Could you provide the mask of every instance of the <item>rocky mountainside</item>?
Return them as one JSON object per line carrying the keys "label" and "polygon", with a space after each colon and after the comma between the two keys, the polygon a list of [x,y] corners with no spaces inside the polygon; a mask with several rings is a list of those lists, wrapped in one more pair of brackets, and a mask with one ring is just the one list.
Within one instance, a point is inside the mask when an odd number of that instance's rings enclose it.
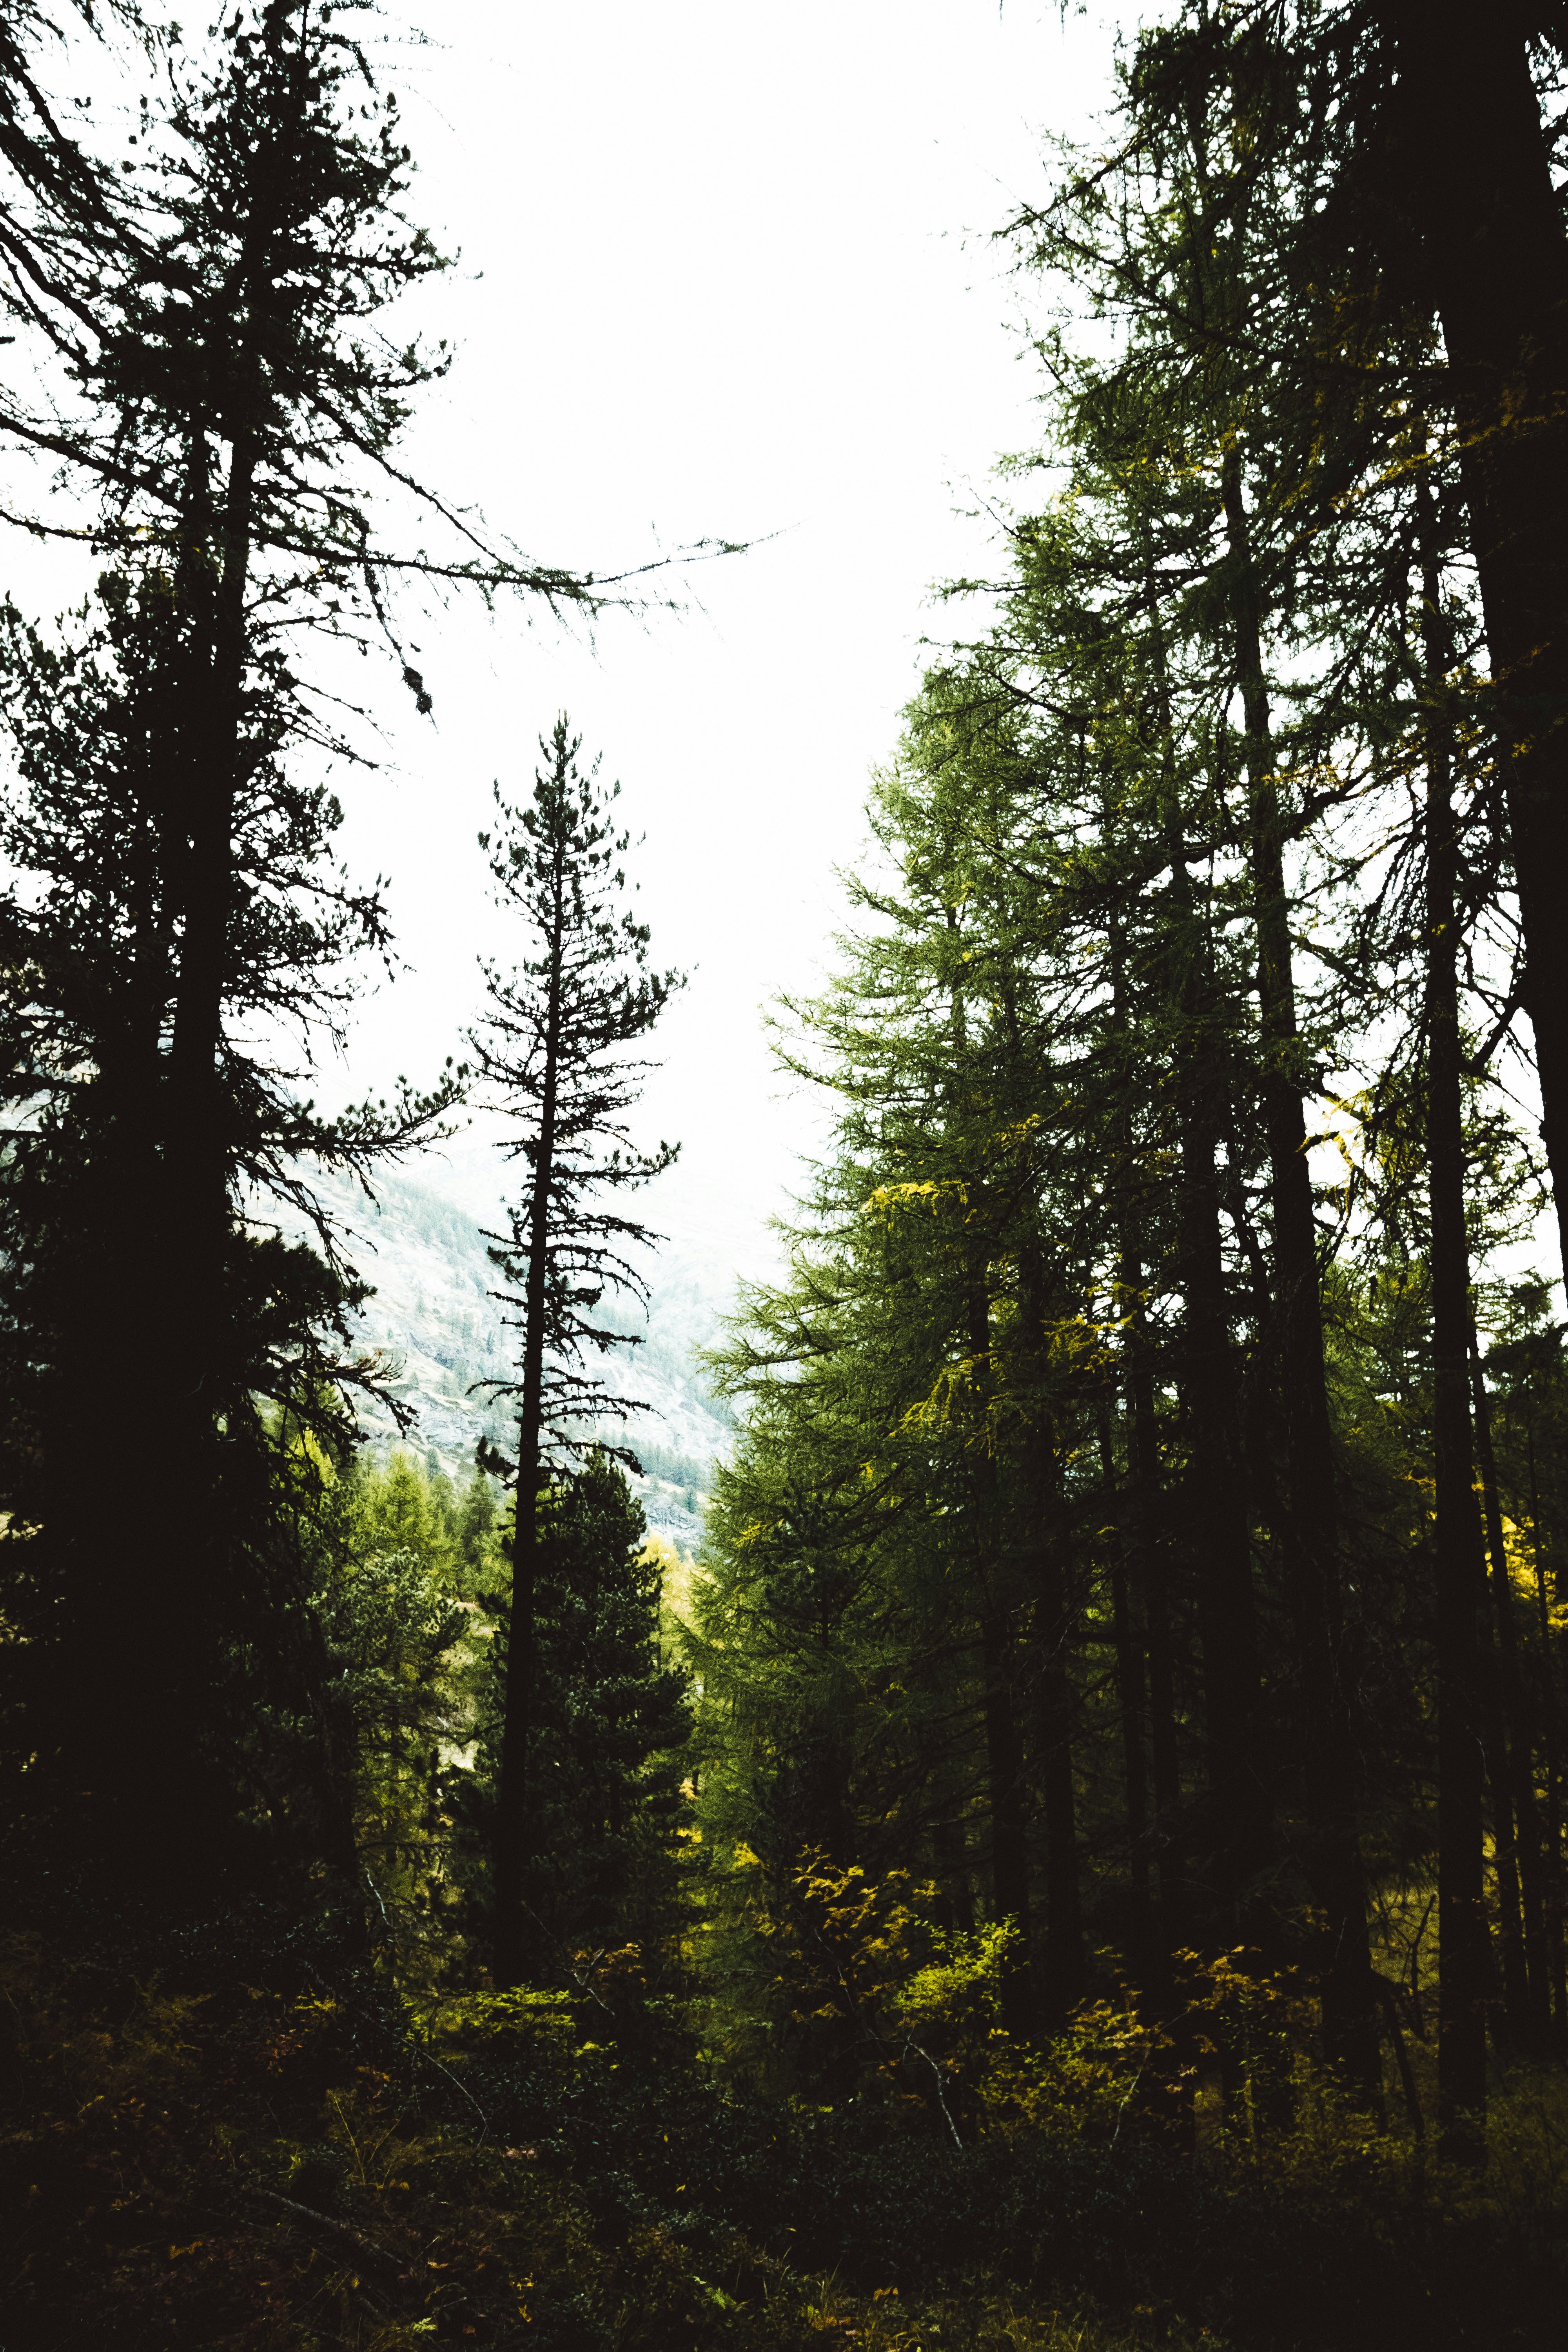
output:
{"label": "rocky mountainside", "polygon": [[[476,1202],[460,1167],[426,1181],[395,1173],[379,1180],[374,1202],[331,1178],[320,1181],[320,1194],[350,1236],[350,1259],[375,1290],[356,1327],[359,1339],[394,1360],[394,1391],[416,1415],[406,1443],[459,1477],[467,1475],[480,1434],[507,1448],[509,1412],[482,1385],[509,1373],[515,1339],[494,1292],[500,1278],[488,1255],[480,1221],[495,1211]],[[701,1507],[713,1461],[725,1452],[731,1428],[725,1407],[707,1393],[694,1356],[715,1334],[731,1285],[701,1241],[675,1235],[650,1263],[651,1299],[642,1344],[605,1360],[607,1378],[647,1408],[605,1431],[634,1447],[647,1473],[637,1484],[651,1528],[689,1549],[700,1535]],[[392,1417],[370,1413],[364,1422],[368,1437],[380,1449],[397,1439]],[[638,1328],[641,1318],[634,1309],[626,1328]]]}

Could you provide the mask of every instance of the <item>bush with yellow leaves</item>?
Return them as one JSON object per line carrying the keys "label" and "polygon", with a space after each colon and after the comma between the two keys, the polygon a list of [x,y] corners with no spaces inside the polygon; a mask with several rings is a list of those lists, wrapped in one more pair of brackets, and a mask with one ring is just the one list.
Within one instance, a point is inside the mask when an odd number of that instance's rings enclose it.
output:
{"label": "bush with yellow leaves", "polygon": [[882,2085],[897,2111],[928,2123],[954,2144],[973,2137],[997,2042],[1001,1974],[1016,1930],[1006,1921],[969,1932],[942,1926],[933,1916],[937,1893],[898,1869],[873,1882],[858,1865],[836,1864],[819,1849],[807,1849],[773,1897],[758,1899],[751,1917],[772,1969],[768,1988],[776,2031],[802,2089],[840,2097],[874,2082]]}

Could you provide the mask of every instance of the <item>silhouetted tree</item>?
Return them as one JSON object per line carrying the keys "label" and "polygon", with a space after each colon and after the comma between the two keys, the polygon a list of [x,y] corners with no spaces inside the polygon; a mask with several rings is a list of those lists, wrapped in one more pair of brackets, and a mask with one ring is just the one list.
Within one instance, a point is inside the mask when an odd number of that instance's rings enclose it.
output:
{"label": "silhouetted tree", "polygon": [[540,1540],[536,1499],[552,1474],[588,1450],[596,1423],[635,1409],[590,1369],[599,1357],[638,1338],[595,1319],[606,1292],[646,1297],[645,1282],[627,1253],[650,1238],[645,1225],[597,1202],[644,1184],[673,1162],[677,1147],[662,1144],[649,1155],[632,1148],[622,1122],[638,1096],[644,1065],[625,1055],[657,1021],[680,976],[647,970],[648,928],[621,905],[629,835],[616,831],[611,810],[616,794],[576,766],[581,741],[559,718],[527,807],[510,805],[495,787],[499,824],[481,837],[500,906],[520,919],[528,955],[511,972],[485,966],[489,1010],[471,1039],[479,1072],[512,1130],[502,1148],[525,1166],[527,1181],[490,1253],[513,1287],[501,1294],[519,1336],[516,1377],[486,1387],[517,1402],[517,1456],[505,1469],[516,1490],[508,1667],[495,1825],[495,1925],[498,1973],[508,1982],[521,1973],[527,1938],[524,1906],[536,1660],[535,1601]]}

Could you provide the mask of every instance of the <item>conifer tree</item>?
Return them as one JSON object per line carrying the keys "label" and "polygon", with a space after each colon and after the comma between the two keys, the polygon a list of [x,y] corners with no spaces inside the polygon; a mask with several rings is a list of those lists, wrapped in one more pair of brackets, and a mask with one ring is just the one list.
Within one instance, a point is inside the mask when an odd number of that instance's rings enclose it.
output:
{"label": "conifer tree", "polygon": [[1446,705],[1450,659],[1434,502],[1425,481],[1419,493],[1421,651],[1426,700],[1426,1137],[1431,1238],[1439,1733],[1439,1928],[1443,1955],[1439,2029],[1440,2114],[1450,2149],[1472,2153],[1485,2103],[1486,1927],[1483,1909],[1481,1659],[1479,1620],[1484,1593],[1480,1520],[1475,1497],[1468,1370],[1470,1339],[1469,1260],[1466,1228],[1458,943],[1458,843],[1452,784],[1452,723]]}
{"label": "conifer tree", "polygon": [[[681,1752],[689,1734],[687,1673],[668,1660],[662,1641],[663,1568],[621,1466],[597,1447],[579,1467],[556,1479],[541,1496],[532,1616],[531,1752],[535,1768],[527,1784],[527,1922],[533,1958],[550,1971],[581,1972],[583,1954],[619,1949],[644,1985],[670,1979],[670,1944],[679,1935],[676,1831],[684,1813]],[[502,1762],[515,1604],[503,1576],[484,1599],[498,1619],[480,1679],[476,1718],[479,1745],[475,1772],[448,1776],[463,1836],[487,1851],[468,1853],[477,1912],[494,1885],[495,1812]]]}
{"label": "conifer tree", "polygon": [[479,1073],[511,1131],[501,1147],[527,1173],[504,1233],[491,1237],[491,1256],[512,1287],[500,1293],[519,1337],[516,1377],[486,1385],[517,1405],[517,1454],[504,1472],[515,1489],[508,1661],[494,1834],[495,1944],[500,1980],[514,1982],[524,1967],[531,1760],[535,1730],[536,1597],[541,1555],[538,1498],[550,1478],[589,1450],[602,1420],[623,1418],[637,1403],[610,1389],[592,1367],[610,1349],[637,1344],[637,1336],[595,1319],[606,1293],[644,1300],[647,1284],[629,1253],[650,1240],[646,1225],[598,1202],[645,1184],[674,1162],[677,1146],[639,1153],[623,1126],[647,1066],[626,1056],[654,1025],[681,976],[648,970],[649,928],[621,904],[629,835],[616,830],[611,811],[619,785],[605,791],[576,764],[581,744],[562,716],[547,741],[530,804],[516,807],[496,787],[497,825],[480,837],[500,906],[519,920],[526,953],[513,970],[485,966],[489,1011],[471,1038]]}
{"label": "conifer tree", "polygon": [[[1568,31],[1558,8],[1518,0],[1440,28],[1410,0],[1384,0],[1334,44],[1342,99],[1334,197],[1311,245],[1321,252],[1323,231],[1345,236],[1361,272],[1382,269],[1407,302],[1441,321],[1445,364],[1436,388],[1453,423],[1492,670],[1495,740],[1502,761],[1507,831],[1525,950],[1518,995],[1531,1019],[1543,1111],[1542,1130],[1568,1250],[1568,947],[1552,877],[1568,839],[1568,807],[1562,780],[1568,720],[1568,237],[1552,174],[1561,165],[1561,130],[1531,70],[1535,58],[1568,58]],[[1303,24],[1310,46],[1321,44],[1321,31]]]}
{"label": "conifer tree", "polygon": [[[325,1120],[302,1096],[322,1039],[340,1031],[356,952],[386,950],[382,889],[354,887],[330,862],[337,811],[321,768],[359,755],[308,667],[312,641],[387,648],[422,709],[429,698],[396,631],[399,582],[596,602],[584,579],[529,563],[409,477],[395,452],[414,394],[445,370],[447,354],[377,342],[369,323],[442,264],[400,209],[410,164],[395,100],[376,87],[349,12],[318,0],[266,0],[226,19],[210,56],[174,54],[165,100],[142,125],[134,249],[97,259],[90,310],[68,311],[61,346],[87,406],[68,451],[98,475],[102,498],[84,534],[106,566],[81,629],[58,644],[12,625],[5,685],[30,794],[9,835],[13,862],[36,875],[5,906],[16,1137],[6,1182],[15,1351],[37,1412],[17,1454],[13,1507],[43,1528],[54,1631],[68,1633],[74,1706],[51,1737],[70,1781],[194,1857],[212,1841],[181,1834],[181,1816],[221,1781],[191,1762],[205,1732],[222,1733],[213,1663],[233,1624],[285,1599],[252,1536],[267,1523],[265,1448],[254,1441],[257,1391],[316,1410],[353,1374],[343,1319],[354,1286],[301,1166],[311,1158],[359,1172],[433,1129],[453,1082]],[[136,1333],[140,1368],[84,1442],[81,1402],[99,1385],[102,1332]],[[314,1223],[321,1249],[287,1246],[267,1226],[269,1192]],[[174,1514],[138,1496],[168,1444],[185,1465]]]}
{"label": "conifer tree", "polygon": [[[30,0],[5,0],[0,10],[0,308],[17,331],[5,341],[23,341],[35,362],[54,354],[69,358],[95,331],[104,279],[122,269],[138,247],[135,211],[113,169],[67,125],[62,106],[48,91],[49,70],[66,47],[66,28],[53,22]],[[0,394],[0,430],[16,446],[79,464],[89,461],[89,444],[81,415],[66,398],[38,401],[14,385]],[[153,46],[135,0],[110,0],[98,16],[90,0],[76,0],[73,13],[84,32],[103,38],[105,21],[124,27],[141,45]],[[41,528],[35,514],[26,527]]]}
{"label": "conifer tree", "polygon": [[[1155,477],[1181,452],[1188,470],[1163,536],[1184,572],[1172,621],[1208,667],[1215,747],[1222,767],[1245,781],[1246,823],[1226,844],[1244,884],[1254,940],[1258,1019],[1254,1097],[1268,1151],[1270,1256],[1266,1337],[1279,1440],[1277,1530],[1293,1588],[1313,1877],[1333,1959],[1324,2000],[1347,2074],[1370,2093],[1378,2069],[1356,1819],[1355,1706],[1346,1634],[1344,1549],[1337,1498],[1306,1111],[1314,1089],[1292,921],[1300,845],[1310,824],[1304,774],[1337,724],[1354,730],[1331,667],[1318,708],[1278,722],[1282,696],[1269,677],[1273,642],[1298,624],[1281,602],[1323,520],[1299,512],[1293,436],[1305,427],[1288,398],[1278,398],[1254,352],[1275,331],[1278,299],[1269,249],[1279,209],[1276,188],[1256,147],[1255,122],[1279,104],[1269,43],[1255,27],[1213,20],[1194,55],[1211,103],[1154,120],[1151,92],[1176,72],[1160,36],[1151,37],[1129,81],[1129,111],[1149,135],[1132,141],[1116,172],[1113,201],[1104,173],[1068,186],[1056,209],[1030,219],[1042,255],[1076,269],[1101,302],[1131,296],[1134,321],[1109,366],[1059,367],[1089,464],[1131,438]],[[1216,1668],[1234,1638],[1230,1696],[1215,1692],[1215,1731],[1256,1715],[1256,1685],[1242,1631],[1250,1580],[1236,1541],[1219,1551],[1237,1561],[1229,1606],[1210,1611]],[[1212,1163],[1217,1136],[1189,1164]],[[1145,596],[1156,597],[1147,557]]]}
{"label": "conifer tree", "polygon": [[1028,221],[1095,278],[1108,264],[1117,298],[1209,368],[1232,375],[1279,424],[1291,450],[1287,499],[1298,543],[1306,547],[1381,484],[1410,405],[1454,435],[1490,659],[1489,728],[1501,774],[1490,820],[1528,947],[1511,996],[1530,1015],[1547,1150],[1558,1198],[1568,1184],[1568,953],[1550,885],[1563,840],[1561,733],[1568,721],[1568,573],[1564,568],[1563,415],[1568,378],[1568,236],[1553,180],[1562,164],[1562,120],[1552,100],[1568,47],[1561,10],[1522,0],[1447,23],[1410,0],[1354,0],[1344,7],[1186,0],[1168,22],[1142,33],[1122,75],[1123,163],[1134,176],[1211,124],[1239,127],[1209,216],[1217,257],[1249,205],[1267,207],[1268,266],[1240,309],[1189,298],[1147,264],[1098,163]]}

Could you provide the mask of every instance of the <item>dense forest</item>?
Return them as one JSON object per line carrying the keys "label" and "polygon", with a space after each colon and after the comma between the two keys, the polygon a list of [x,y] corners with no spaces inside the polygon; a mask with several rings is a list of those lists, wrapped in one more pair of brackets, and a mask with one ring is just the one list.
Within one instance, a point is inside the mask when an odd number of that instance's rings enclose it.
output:
{"label": "dense forest", "polygon": [[[1,611],[0,1764],[0,2337],[12,2347],[1534,2347],[1556,2341],[1568,2281],[1568,1403],[1558,1210],[1568,1171],[1568,929],[1560,919],[1568,692],[1568,16],[1544,0],[1446,15],[1401,0],[1178,0],[1121,42],[1102,141],[1051,158],[1047,195],[995,228],[1039,333],[1037,439],[1000,467],[993,572],[945,585],[941,635],[875,788],[831,981],[775,1010],[780,1063],[830,1111],[769,1283],[745,1287],[703,1374],[735,1418],[694,1557],[649,1534],[629,1476],[696,1474],[626,1441],[656,1235],[637,1212],[677,1147],[638,1133],[638,1097],[679,971],[658,965],[615,785],[549,709],[473,852],[513,950],[475,973],[473,1022],[440,1070],[332,1116],[311,1093],[393,932],[385,889],[343,871],[332,775],[370,758],[359,657],[427,709],[419,646],[471,603],[544,624],[664,592],[539,560],[408,465],[400,436],[451,352],[410,340],[397,307],[447,266],[410,212],[414,163],[362,0],[250,0],[189,41],[123,0],[2,0],[0,173],[7,523],[82,566],[69,612]],[[482,1388],[489,1435],[457,1480],[423,1452],[391,1360],[354,1339],[368,1285],[337,1203],[442,1137],[468,1101],[497,1123],[508,1205],[488,1244],[510,1359]],[[110,53],[141,95],[127,153],[58,93]]]}

